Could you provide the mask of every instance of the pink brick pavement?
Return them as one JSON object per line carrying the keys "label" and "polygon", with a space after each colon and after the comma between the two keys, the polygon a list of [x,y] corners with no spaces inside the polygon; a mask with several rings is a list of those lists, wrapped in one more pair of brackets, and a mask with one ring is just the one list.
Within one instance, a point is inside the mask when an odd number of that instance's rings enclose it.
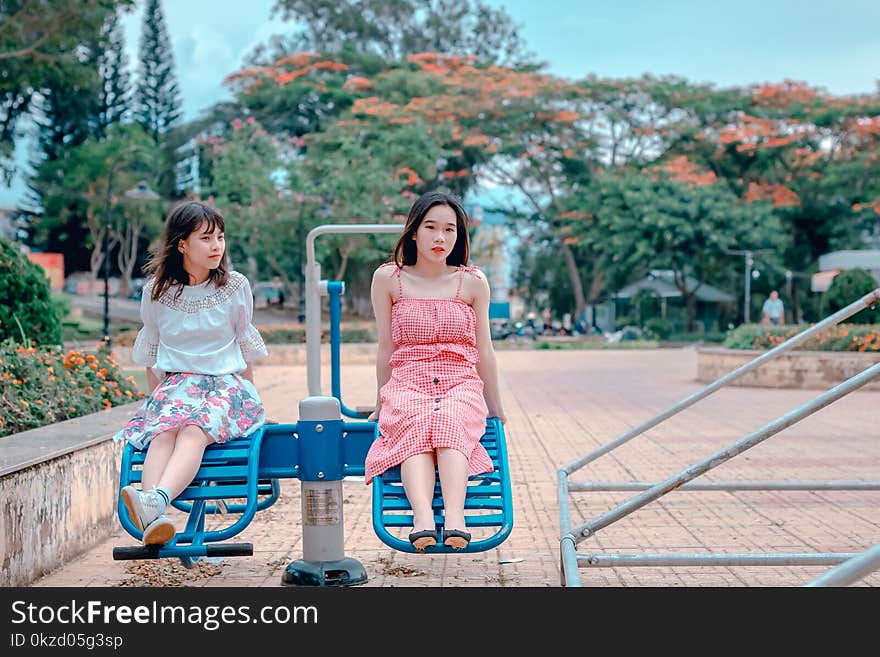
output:
{"label": "pink brick pavement", "polygon": [[[511,536],[498,548],[478,554],[417,556],[390,550],[374,535],[370,516],[370,489],[357,480],[343,483],[346,556],[360,560],[368,574],[367,587],[560,587],[557,470],[700,389],[692,349],[641,351],[502,350],[498,352],[502,392],[505,401],[515,521]],[[880,492],[822,491],[687,492],[677,490],[612,524],[578,546],[579,553],[860,552],[880,541]],[[282,480],[282,498],[234,540],[254,543],[254,555],[183,568],[179,561],[113,561],[111,548],[135,543],[122,529],[74,561],[35,582],[33,586],[218,586],[279,587],[285,565],[302,557],[299,481]],[[880,391],[857,391],[709,472],[696,481],[806,481],[877,480],[880,469]],[[661,481],[820,394],[814,390],[778,390],[736,387],[723,389],[575,473],[573,481]],[[830,567],[756,566],[581,568],[583,587],[791,587],[805,585]],[[304,366],[263,366],[255,373],[271,419],[296,422],[298,401],[307,395]],[[374,401],[375,369],[362,358],[343,365],[342,397],[349,407]],[[572,493],[570,504],[573,526],[590,520],[637,494],[629,492]],[[880,586],[880,570],[857,582],[858,586]],[[329,389],[329,374],[325,367],[322,382]]]}

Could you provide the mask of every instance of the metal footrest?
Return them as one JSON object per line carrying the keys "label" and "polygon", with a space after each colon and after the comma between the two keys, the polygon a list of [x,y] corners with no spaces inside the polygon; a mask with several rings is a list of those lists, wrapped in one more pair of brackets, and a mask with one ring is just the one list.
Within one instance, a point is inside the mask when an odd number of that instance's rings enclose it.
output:
{"label": "metal footrest", "polygon": [[227,544],[216,544],[189,546],[174,546],[170,547],[153,545],[144,546],[118,547],[113,548],[112,555],[114,560],[130,560],[168,558],[184,558],[240,556],[252,556],[254,549],[252,543],[231,543]]}

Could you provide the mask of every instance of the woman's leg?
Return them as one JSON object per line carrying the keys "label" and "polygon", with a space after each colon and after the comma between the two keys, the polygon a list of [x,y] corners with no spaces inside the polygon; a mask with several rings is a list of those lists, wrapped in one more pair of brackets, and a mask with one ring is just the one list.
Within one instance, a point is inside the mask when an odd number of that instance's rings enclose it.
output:
{"label": "woman's leg", "polygon": [[437,462],[444,508],[444,529],[465,530],[464,507],[467,487],[468,473],[468,459],[462,452],[451,448],[438,448],[437,453]]}
{"label": "woman's leg", "polygon": [[214,441],[197,425],[188,425],[183,427],[178,431],[172,452],[155,486],[161,486],[169,491],[171,500],[175,499],[192,481],[200,465],[205,448]]}
{"label": "woman's leg", "polygon": [[413,456],[405,460],[401,465],[401,478],[408,500],[413,511],[413,531],[428,530],[435,530],[435,525],[432,505],[435,482],[435,469],[433,453],[421,453]]}
{"label": "woman's leg", "polygon": [[176,437],[179,429],[175,428],[155,436],[148,445],[142,472],[142,489],[146,491],[152,489],[158,484],[159,480],[169,461],[174,450]]}

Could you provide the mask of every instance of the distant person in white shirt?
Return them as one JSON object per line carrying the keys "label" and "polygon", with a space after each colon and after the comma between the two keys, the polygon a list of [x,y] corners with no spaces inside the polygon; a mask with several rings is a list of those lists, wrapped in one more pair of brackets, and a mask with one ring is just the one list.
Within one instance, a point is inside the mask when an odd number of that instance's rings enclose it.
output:
{"label": "distant person in white shirt", "polygon": [[783,302],[779,297],[778,291],[772,290],[768,299],[764,302],[762,310],[763,316],[763,324],[781,325],[784,321],[784,307]]}
{"label": "distant person in white shirt", "polygon": [[175,206],[168,216],[160,246],[147,265],[149,279],[145,285],[140,303],[143,328],[139,331],[131,354],[134,361],[146,366],[150,395],[136,414],[113,438],[131,443],[138,449],[147,449],[140,490],[126,485],[120,492],[131,522],[142,532],[144,545],[163,545],[173,538],[176,532],[173,521],[165,515],[166,506],[190,484],[199,468],[205,448],[214,441],[220,443],[253,433],[266,423],[263,404],[253,382],[252,361],[268,355],[262,336],[252,324],[253,296],[247,277],[229,269],[224,237],[225,221],[216,209],[199,201],[186,201]]}

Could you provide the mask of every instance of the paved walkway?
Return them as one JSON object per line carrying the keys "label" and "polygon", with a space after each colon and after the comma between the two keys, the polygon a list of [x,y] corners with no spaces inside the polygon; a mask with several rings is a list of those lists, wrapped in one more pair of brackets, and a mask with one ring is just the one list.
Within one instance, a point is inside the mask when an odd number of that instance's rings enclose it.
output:
{"label": "paved walkway", "polygon": [[[694,351],[685,349],[643,351],[503,350],[498,352],[502,392],[505,401],[515,517],[512,535],[497,549],[477,554],[428,556],[394,552],[381,543],[371,528],[369,488],[359,481],[344,482],[345,555],[360,560],[368,573],[367,587],[560,587],[557,470],[696,391]],[[579,552],[861,552],[880,541],[880,492],[818,491],[687,492],[677,490],[607,527],[579,546]],[[34,586],[218,586],[279,587],[284,566],[302,557],[299,481],[283,479],[281,500],[263,513],[236,540],[253,542],[255,555],[183,568],[177,560],[113,561],[112,547],[135,544],[122,530],[81,557],[36,582]],[[577,482],[661,481],[809,400],[822,391],[726,388],[602,457],[575,474]],[[707,473],[697,481],[761,480],[806,481],[878,480],[880,457],[880,392],[857,391]],[[579,571],[584,587],[701,586],[734,587],[801,586],[827,571],[828,567],[781,566],[592,568]],[[307,395],[305,367],[269,366],[256,369],[256,377],[271,419],[296,422],[298,401]],[[343,364],[343,399],[349,407],[373,402],[375,370],[367,361]],[[636,493],[591,492],[572,494],[572,525],[588,522]],[[860,586],[880,586],[880,571],[859,581]],[[329,389],[329,372],[325,370],[322,382]]]}

